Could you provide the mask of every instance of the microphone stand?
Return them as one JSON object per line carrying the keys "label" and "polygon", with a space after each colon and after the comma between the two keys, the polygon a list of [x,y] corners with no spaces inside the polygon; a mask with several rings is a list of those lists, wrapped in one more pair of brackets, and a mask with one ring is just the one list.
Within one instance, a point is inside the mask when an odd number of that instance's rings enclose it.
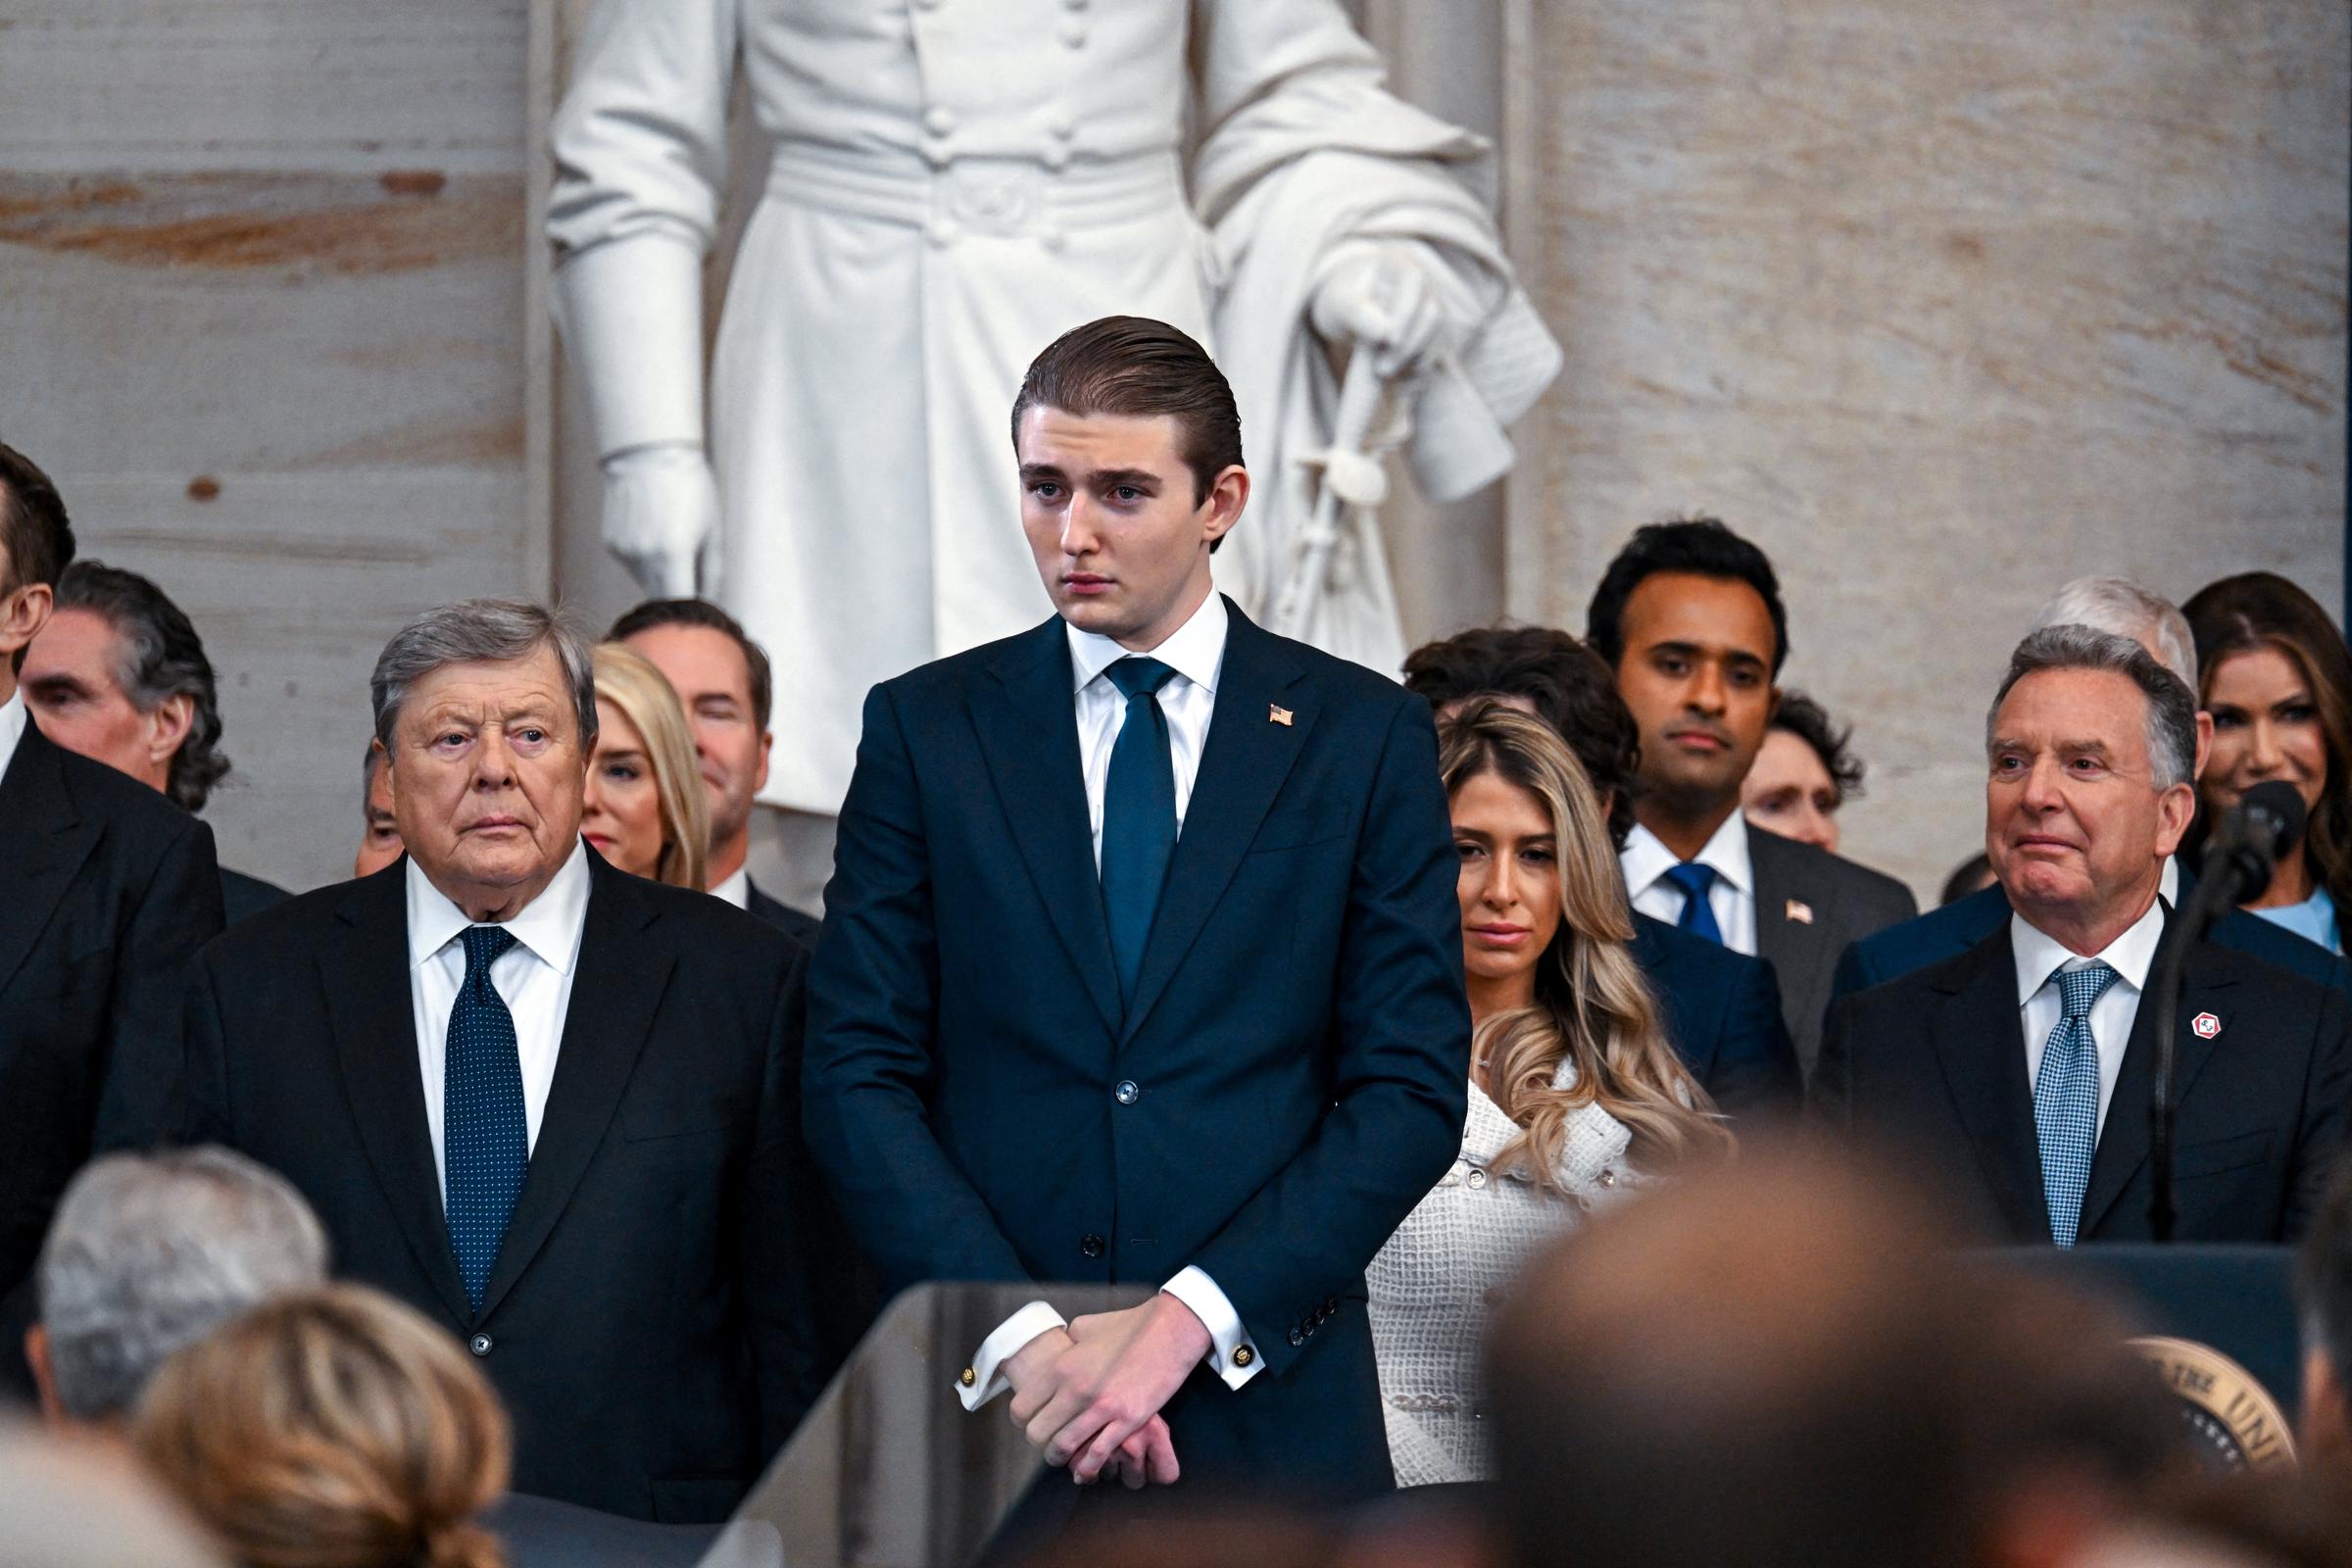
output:
{"label": "microphone stand", "polygon": [[2157,1008],[2153,1022],[2154,1077],[2149,1106],[2150,1228],[2153,1242],[2170,1244],[2177,1216],[2174,1200],[2174,1161],[2178,1011],[2187,956],[2217,919],[2236,906],[2251,869],[2267,870],[2258,862],[2250,868],[2242,855],[2209,856],[2207,875],[2199,879],[2189,899],[2169,925],[2157,955],[2145,1004]]}

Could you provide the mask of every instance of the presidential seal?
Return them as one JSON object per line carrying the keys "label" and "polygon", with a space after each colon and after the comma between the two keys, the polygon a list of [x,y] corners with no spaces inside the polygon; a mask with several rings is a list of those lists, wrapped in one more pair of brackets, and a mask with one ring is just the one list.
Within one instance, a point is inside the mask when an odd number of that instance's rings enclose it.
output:
{"label": "presidential seal", "polygon": [[2294,1466],[2297,1457],[2286,1414],[2260,1382],[2235,1361],[2205,1345],[2176,1338],[2142,1337],[2129,1343],[2154,1366],[2176,1400],[2196,1451],[2211,1468],[2226,1470],[2266,1469]]}

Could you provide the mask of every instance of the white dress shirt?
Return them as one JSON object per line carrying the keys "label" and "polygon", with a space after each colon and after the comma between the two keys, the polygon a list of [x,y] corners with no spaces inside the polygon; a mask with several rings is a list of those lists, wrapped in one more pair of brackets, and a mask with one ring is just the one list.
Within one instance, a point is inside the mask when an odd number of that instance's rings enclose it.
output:
{"label": "white dress shirt", "polygon": [[[590,896],[590,877],[584,841],[540,894],[504,925],[517,941],[491,965],[491,983],[514,1015],[525,1109],[527,1147],[534,1150],[560,1051]],[[462,932],[473,922],[427,879],[412,857],[406,866],[407,920],[413,1011],[420,1076],[438,1185],[446,1201],[443,1115],[444,1073],[449,1021],[466,970]]]}
{"label": "white dress shirt", "polygon": [[717,898],[736,908],[748,910],[749,887],[748,862],[710,890],[710,896]]}
{"label": "white dress shirt", "polygon": [[[1694,858],[1717,873],[1709,892],[1709,904],[1726,948],[1753,957],[1757,951],[1757,925],[1754,878],[1745,818],[1735,808]],[[1635,825],[1621,854],[1621,867],[1633,908],[1673,925],[1679,923],[1686,900],[1684,892],[1664,876],[1681,858],[1644,826]]]}
{"label": "white dress shirt", "polygon": [[2010,926],[2030,1086],[2037,1080],[2046,1043],[2065,1013],[2057,973],[2104,961],[2118,973],[2093,1004],[2089,1016],[2098,1064],[2097,1127],[2101,1133],[2165,921],[2165,906],[2159,898],[2142,917],[2099,954],[2089,957],[2079,956],[2027,922],[2022,914],[2013,914]]}
{"label": "white dress shirt", "polygon": [[0,779],[5,777],[27,722],[27,712],[21,689],[13,693],[5,704],[0,704]]}
{"label": "white dress shirt", "polygon": [[[1178,629],[1148,654],[1176,671],[1156,695],[1169,734],[1177,821],[1180,834],[1212,716],[1229,621],[1222,596],[1212,590],[1198,611]],[[1075,710],[1093,844],[1099,870],[1108,765],[1126,711],[1126,699],[1103,671],[1133,652],[1112,639],[1065,623],[1073,676]],[[1210,1275],[1189,1265],[1161,1287],[1191,1309],[1208,1330],[1212,1343],[1206,1362],[1230,1388],[1239,1389],[1261,1370],[1264,1362],[1253,1352],[1247,1365],[1235,1365],[1235,1352],[1250,1342],[1237,1310]],[[976,1409],[1010,1388],[1001,1365],[1039,1335],[1064,1325],[1066,1319],[1041,1299],[1013,1314],[982,1343],[971,1361],[972,1381],[956,1389],[966,1409]]]}

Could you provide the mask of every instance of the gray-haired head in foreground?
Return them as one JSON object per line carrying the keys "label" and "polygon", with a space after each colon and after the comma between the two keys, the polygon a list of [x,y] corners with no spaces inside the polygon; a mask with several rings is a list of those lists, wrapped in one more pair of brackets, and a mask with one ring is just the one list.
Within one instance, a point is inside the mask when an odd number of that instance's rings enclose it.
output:
{"label": "gray-haired head in foreground", "polygon": [[2145,732],[2154,788],[2160,791],[2193,780],[2196,738],[2196,699],[2177,673],[2157,662],[2137,640],[2085,625],[2062,624],[2034,630],[2018,646],[1986,716],[1986,745],[1993,743],[1999,711],[2011,690],[2025,677],[2042,671],[2080,669],[2121,674],[2137,685],[2146,703]]}
{"label": "gray-haired head in foreground", "polygon": [[416,682],[434,670],[453,663],[509,662],[526,659],[544,645],[554,649],[578,718],[581,753],[585,757],[598,729],[591,655],[586,640],[561,616],[528,602],[479,598],[437,608],[413,619],[385,645],[369,680],[376,737],[390,752],[402,705]]}
{"label": "gray-haired head in foreground", "polygon": [[2075,578],[2062,586],[2035,618],[2034,629],[2070,624],[2086,626],[2141,643],[2193,693],[2198,690],[2198,667],[2193,637],[2183,612],[2170,601],[2126,577],[2092,575]]}
{"label": "gray-haired head in foreground", "polygon": [[89,1423],[126,1412],[156,1368],[172,1353],[273,1293],[325,1279],[328,1243],[309,1204],[284,1178],[244,1156],[220,1148],[204,1147],[146,1155],[112,1154],[93,1161],[66,1189],[35,1274],[40,1319],[47,1336],[53,1387],[68,1415]]}

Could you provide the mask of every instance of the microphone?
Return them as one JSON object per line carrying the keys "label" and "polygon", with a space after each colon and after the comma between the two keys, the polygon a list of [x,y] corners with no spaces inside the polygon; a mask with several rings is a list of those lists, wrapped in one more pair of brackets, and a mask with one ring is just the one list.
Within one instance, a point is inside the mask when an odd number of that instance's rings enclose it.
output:
{"label": "microphone", "polygon": [[2208,877],[2229,877],[2231,888],[2230,904],[2268,887],[2278,861],[2293,852],[2301,840],[2307,821],[2307,808],[2299,793],[2286,781],[2275,780],[2252,786],[2222,821],[2206,847],[2205,867]]}
{"label": "microphone", "polygon": [[2178,1008],[2186,955],[2215,920],[2248,897],[2268,889],[2278,862],[2296,849],[2307,825],[2307,807],[2291,783],[2274,780],[2251,787],[2215,829],[2205,848],[2204,874],[2179,916],[2169,924],[2153,970],[2147,1004],[2158,1008],[2154,1021],[2155,1073],[2150,1095],[2150,1229],[2156,1243],[2170,1243],[2177,1214],[2173,1193]]}

